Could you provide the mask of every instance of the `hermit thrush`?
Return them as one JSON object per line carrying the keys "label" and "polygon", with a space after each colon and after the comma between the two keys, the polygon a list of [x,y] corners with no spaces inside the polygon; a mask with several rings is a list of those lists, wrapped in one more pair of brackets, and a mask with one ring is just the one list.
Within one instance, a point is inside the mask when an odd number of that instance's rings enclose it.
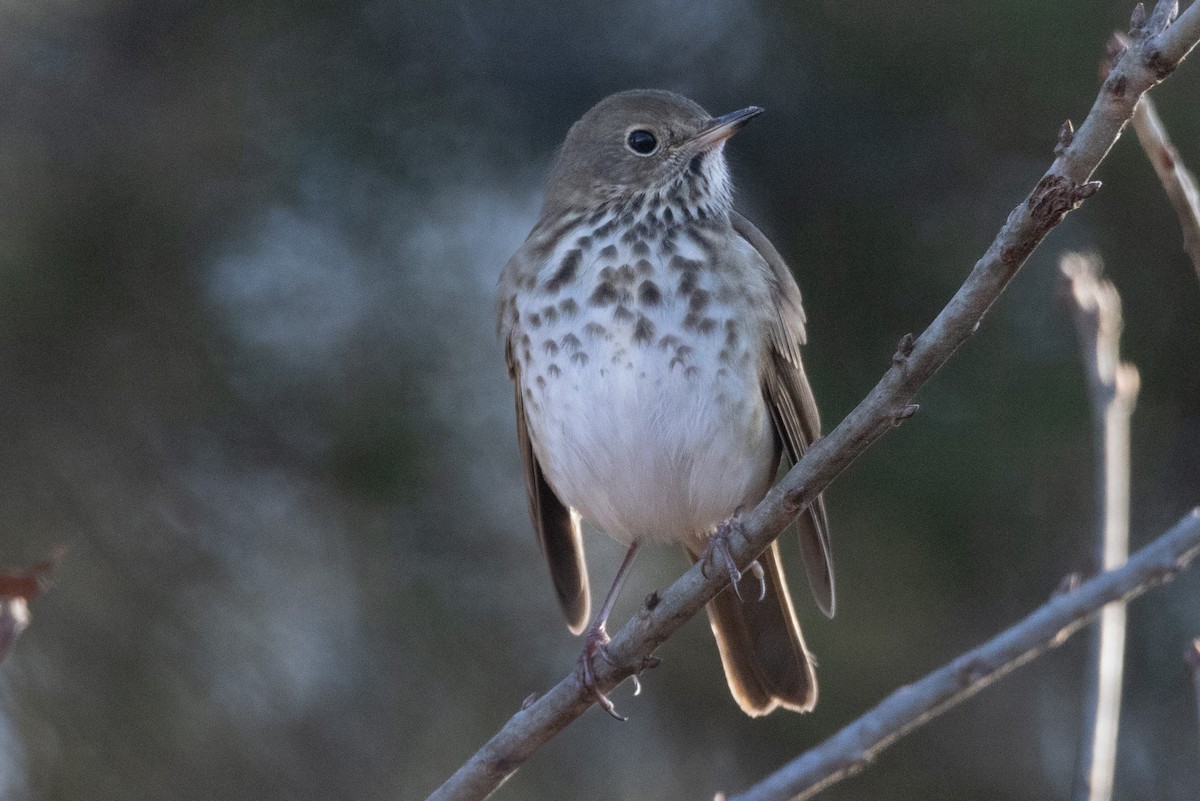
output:
{"label": "hermit thrush", "polygon": [[[804,646],[775,543],[751,567],[760,578],[759,599],[738,593],[739,572],[728,553],[727,536],[739,510],[755,505],[771,487],[782,457],[796,462],[819,435],[818,411],[800,360],[805,318],[796,282],[779,254],[762,233],[732,208],[730,179],[722,148],[727,139],[763,110],[752,107],[714,118],[694,102],[668,91],[636,90],[610,95],[571,127],[551,173],[540,220],[499,277],[499,326],[516,392],[517,426],[532,519],[570,630],[578,635],[588,621],[590,601],[579,519],[587,518],[630,549],[606,600],[590,629],[580,665],[584,681],[609,712],[616,714],[592,681],[592,660],[604,652],[606,619],[635,552],[644,540],[680,542],[692,558],[729,569],[733,584],[707,606],[731,692],[745,713],[762,716],[779,707],[810,711],[818,696],[812,660]],[[834,590],[824,506],[819,499],[796,521],[811,587],[821,610],[833,615]]]}

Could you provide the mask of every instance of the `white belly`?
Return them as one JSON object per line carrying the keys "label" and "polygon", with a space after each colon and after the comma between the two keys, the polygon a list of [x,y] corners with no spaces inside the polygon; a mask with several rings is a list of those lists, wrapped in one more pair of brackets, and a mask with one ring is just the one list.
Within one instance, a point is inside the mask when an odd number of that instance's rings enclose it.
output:
{"label": "white belly", "polygon": [[[680,540],[703,537],[740,507],[757,503],[770,485],[776,469],[775,436],[758,377],[761,322],[734,313],[730,305],[743,290],[730,288],[729,278],[696,269],[686,283],[678,266],[703,255],[685,240],[670,253],[636,251],[617,242],[596,243],[580,265],[579,279],[567,293],[529,293],[517,308],[529,339],[520,374],[531,438],[545,476],[563,502],[619,540]],[[547,262],[550,275],[562,253]],[[651,281],[658,292],[647,291],[645,281]]]}

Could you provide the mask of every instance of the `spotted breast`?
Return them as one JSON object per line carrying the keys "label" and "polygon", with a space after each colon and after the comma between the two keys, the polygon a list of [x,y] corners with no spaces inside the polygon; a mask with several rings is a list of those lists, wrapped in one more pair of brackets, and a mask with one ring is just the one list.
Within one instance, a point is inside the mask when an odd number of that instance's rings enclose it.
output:
{"label": "spotted breast", "polygon": [[[519,373],[533,445],[550,482],[563,501],[622,542],[647,539],[685,540],[704,536],[739,507],[762,497],[774,474],[775,433],[761,391],[759,344],[769,307],[767,266],[748,245],[731,254],[729,243],[744,242],[726,232],[728,221],[706,215],[704,219],[650,200],[640,214],[621,208],[579,223],[570,235],[560,237],[537,274],[535,285],[515,299],[521,369]],[[760,269],[745,269],[756,260]]]}

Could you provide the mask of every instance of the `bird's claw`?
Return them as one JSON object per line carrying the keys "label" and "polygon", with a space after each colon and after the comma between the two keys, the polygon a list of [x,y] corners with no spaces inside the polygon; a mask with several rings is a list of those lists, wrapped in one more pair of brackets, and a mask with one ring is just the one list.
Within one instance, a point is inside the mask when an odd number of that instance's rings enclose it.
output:
{"label": "bird's claw", "polygon": [[[740,531],[740,512],[736,512],[731,518],[721,524],[710,539],[704,554],[701,559],[701,569],[703,576],[708,577],[708,568],[718,557],[729,576],[732,589],[740,601],[745,602],[739,587],[743,573],[737,566],[730,551],[730,538],[735,531]],[[764,600],[766,593],[765,573],[760,563],[755,559],[745,569],[757,580],[759,588],[757,601]]]}
{"label": "bird's claw", "polygon": [[[584,647],[578,661],[578,668],[581,684],[601,708],[616,720],[627,721],[626,717],[616,712],[613,702],[598,688],[592,661],[597,657],[608,660],[606,647],[610,639],[603,624],[598,625],[590,627],[586,635]],[[635,695],[640,693],[640,683],[634,675]]]}

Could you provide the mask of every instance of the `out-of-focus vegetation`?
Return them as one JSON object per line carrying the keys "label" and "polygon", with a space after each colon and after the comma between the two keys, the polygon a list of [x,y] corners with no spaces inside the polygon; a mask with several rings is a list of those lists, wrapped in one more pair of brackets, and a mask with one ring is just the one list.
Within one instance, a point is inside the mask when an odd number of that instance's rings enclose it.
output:
{"label": "out-of-focus vegetation", "polygon": [[[507,380],[493,330],[494,277],[535,220],[544,171],[569,124],[605,93],[638,85],[676,89],[718,112],[758,103],[769,111],[729,146],[742,208],[768,232],[796,270],[811,321],[807,363],[829,427],[838,421],[885,370],[899,336],[927,324],[1046,165],[1063,117],[1082,119],[1094,98],[1105,38],[1129,19],[1130,2],[753,3],[728,0],[267,3],[31,0],[0,4],[0,567],[28,565],[62,544],[70,554],[0,671],[0,797],[7,799],[387,799],[423,797],[521,704],[571,669],[580,643],[565,631],[526,519]],[[920,395],[921,412],[852,467],[828,494],[841,599],[832,623],[797,595],[823,688],[816,713],[747,720],[727,695],[713,642],[699,619],[666,644],[640,698],[614,693],[627,725],[590,712],[503,787],[499,799],[701,798],[745,785],[910,681],[1042,602],[1066,572],[1089,569],[1092,501],[1091,431],[1080,362],[1053,262],[1064,248],[1098,248],[1125,302],[1124,354],[1143,374],[1133,438],[1135,547],[1200,501],[1200,291],[1169,205],[1130,136],[1100,170],[1105,189],[1050,237],[965,348]],[[828,799],[1065,798],[1075,754],[1082,643],[1071,643],[908,739]],[[1133,606],[1117,798],[1200,798],[1196,723],[1182,651],[1200,629],[1200,578],[1192,574]],[[1200,65],[1189,62],[1155,97],[1184,158],[1200,166]],[[683,569],[683,554],[660,547],[641,557],[615,618]],[[595,586],[608,586],[620,549],[598,535],[588,543]],[[801,575],[793,542],[784,545],[794,575]]]}

